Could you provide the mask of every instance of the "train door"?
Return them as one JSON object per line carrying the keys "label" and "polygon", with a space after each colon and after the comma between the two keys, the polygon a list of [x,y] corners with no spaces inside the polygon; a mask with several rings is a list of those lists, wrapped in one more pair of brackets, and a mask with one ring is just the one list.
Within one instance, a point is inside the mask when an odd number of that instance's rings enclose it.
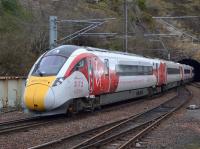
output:
{"label": "train door", "polygon": [[181,65],[179,68],[180,70],[181,79],[182,81],[184,76],[183,75],[183,67]]}
{"label": "train door", "polygon": [[109,67],[109,59],[104,59],[104,83],[103,81],[104,88],[104,92],[109,92],[110,90],[110,74],[109,70],[110,72]]}
{"label": "train door", "polygon": [[159,85],[162,85],[166,83],[167,76],[166,73],[166,64],[161,62],[159,68]]}
{"label": "train door", "polygon": [[156,76],[157,80],[157,84],[158,86],[160,81],[159,78],[160,74],[159,70],[158,63],[156,63]]}
{"label": "train door", "polygon": [[94,71],[92,63],[93,65],[93,58],[91,57],[89,58],[88,59],[88,86],[89,94],[92,95],[94,90]]}

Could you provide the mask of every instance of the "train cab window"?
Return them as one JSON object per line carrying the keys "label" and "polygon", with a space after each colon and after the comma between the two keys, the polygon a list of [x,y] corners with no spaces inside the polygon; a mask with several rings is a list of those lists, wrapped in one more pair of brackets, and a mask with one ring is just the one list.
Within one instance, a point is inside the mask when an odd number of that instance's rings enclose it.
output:
{"label": "train cab window", "polygon": [[104,59],[104,63],[105,67],[104,73],[105,75],[109,75],[109,63],[108,59]]}
{"label": "train cab window", "polygon": [[32,73],[33,76],[50,76],[57,75],[57,74],[62,67],[66,61],[67,59],[66,57],[54,55],[55,56],[46,56],[41,59],[35,67]]}

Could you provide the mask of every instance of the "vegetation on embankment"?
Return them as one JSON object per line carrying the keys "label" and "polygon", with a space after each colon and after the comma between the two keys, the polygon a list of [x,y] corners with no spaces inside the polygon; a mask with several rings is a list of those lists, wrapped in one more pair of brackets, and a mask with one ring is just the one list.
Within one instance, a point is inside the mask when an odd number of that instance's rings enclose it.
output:
{"label": "vegetation on embankment", "polygon": [[[102,48],[118,50],[123,50],[123,37],[124,31],[123,26],[124,19],[123,4],[124,0],[98,0],[98,2],[94,0],[16,0],[0,0],[0,75],[26,75],[39,55],[48,49],[49,45],[49,33],[48,20],[50,15],[58,16],[58,19],[92,19],[113,17],[117,19],[108,22],[99,28],[89,32],[108,32],[119,33],[113,37],[106,37],[82,36],[71,41],[64,42],[67,44],[73,44],[91,46]],[[172,0],[128,0],[128,33],[129,31],[128,46],[129,52],[133,52],[139,54],[163,58],[166,58],[167,52],[146,49],[150,49],[163,48],[160,43],[152,42],[147,38],[143,37],[145,33],[151,33],[160,31],[163,32],[167,32],[164,28],[159,26],[159,30],[157,22],[151,16],[182,15],[199,15],[200,9],[198,4],[199,0],[181,0],[176,1]],[[62,23],[58,23],[58,39],[59,39],[67,35],[88,25],[83,23],[78,24]],[[189,30],[193,34],[198,37],[199,33],[198,21],[191,22],[189,21],[183,21],[179,22],[174,22],[179,28]],[[188,49],[194,49],[193,45],[187,44],[187,48],[182,46],[182,42],[176,39],[176,43],[174,39],[172,40],[166,41],[169,47],[178,50],[186,49],[190,54],[198,59],[198,54],[189,51]],[[200,48],[198,46],[194,48]]]}

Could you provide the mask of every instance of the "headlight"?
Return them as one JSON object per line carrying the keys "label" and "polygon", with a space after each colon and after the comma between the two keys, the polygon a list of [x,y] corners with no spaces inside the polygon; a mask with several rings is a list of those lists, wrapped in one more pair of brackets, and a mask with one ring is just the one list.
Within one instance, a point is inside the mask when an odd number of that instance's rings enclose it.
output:
{"label": "headlight", "polygon": [[61,84],[62,84],[63,80],[64,82],[64,77],[60,77],[62,78],[58,78],[54,81],[53,86],[57,86]]}

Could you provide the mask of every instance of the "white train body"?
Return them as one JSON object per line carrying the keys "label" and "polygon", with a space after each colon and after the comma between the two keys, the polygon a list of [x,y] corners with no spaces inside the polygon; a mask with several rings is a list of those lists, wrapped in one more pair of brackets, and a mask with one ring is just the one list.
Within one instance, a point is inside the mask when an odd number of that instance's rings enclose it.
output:
{"label": "white train body", "polygon": [[[129,99],[143,96],[159,92],[163,89],[171,88],[180,84],[184,80],[188,80],[192,79],[192,67],[173,62],[156,59],[152,59],[126,53],[115,52],[93,48],[87,47],[81,47],[69,45],[59,47],[47,52],[40,57],[34,65],[31,70],[28,77],[24,97],[24,102],[27,108],[30,112],[44,114],[52,114],[65,113],[71,111],[78,111],[89,108],[92,108]],[[184,73],[184,69],[190,69],[190,75]]]}

